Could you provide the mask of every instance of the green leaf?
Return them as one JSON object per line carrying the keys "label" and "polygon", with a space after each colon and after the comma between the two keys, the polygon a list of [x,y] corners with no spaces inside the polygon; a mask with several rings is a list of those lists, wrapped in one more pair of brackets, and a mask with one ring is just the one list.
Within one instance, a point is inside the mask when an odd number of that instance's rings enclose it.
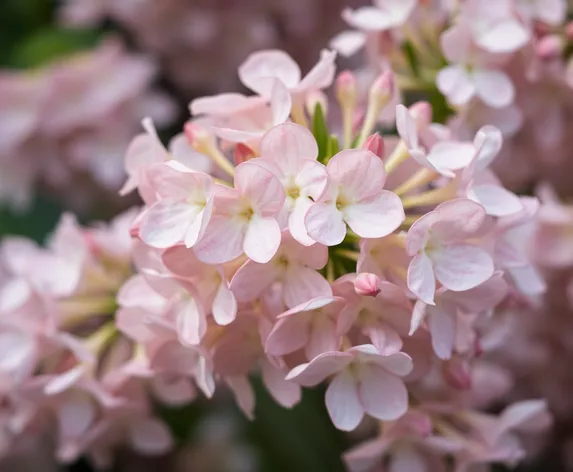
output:
{"label": "green leaf", "polygon": [[51,26],[37,31],[26,39],[13,51],[11,63],[14,67],[23,68],[32,68],[39,67],[60,58],[93,48],[97,43],[99,39],[99,33],[93,30],[67,29],[58,28]]}
{"label": "green leaf", "polygon": [[324,113],[321,105],[318,102],[315,107],[312,122],[312,131],[317,143],[319,150],[318,160],[322,162],[327,155],[327,147],[329,139],[328,130],[325,119]]}
{"label": "green leaf", "polygon": [[61,212],[61,208],[54,203],[44,199],[37,199],[32,205],[30,209],[21,214],[14,212],[7,208],[0,208],[0,236],[5,235],[20,235],[29,237],[39,242],[43,242],[48,234],[53,231],[59,219]]}
{"label": "green leaf", "polygon": [[338,137],[333,134],[329,136],[327,143],[326,157],[329,159],[333,156],[339,152],[340,148]]}

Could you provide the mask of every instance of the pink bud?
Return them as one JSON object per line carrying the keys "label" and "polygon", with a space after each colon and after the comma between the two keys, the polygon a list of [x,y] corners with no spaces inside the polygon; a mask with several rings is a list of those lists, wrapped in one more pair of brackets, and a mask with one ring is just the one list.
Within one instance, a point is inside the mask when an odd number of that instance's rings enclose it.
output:
{"label": "pink bud", "polygon": [[395,423],[396,432],[401,432],[405,435],[409,434],[413,434],[417,436],[426,437],[430,435],[433,428],[431,418],[427,413],[414,410],[409,411]]}
{"label": "pink bud", "polygon": [[459,390],[469,390],[472,386],[472,380],[468,360],[457,357],[455,357],[450,360],[442,364],[442,373],[447,383],[452,387]]}
{"label": "pink bud", "polygon": [[385,154],[385,144],[383,138],[377,133],[371,134],[362,146],[362,148],[370,151],[374,154],[383,159]]}
{"label": "pink bud", "polygon": [[234,162],[236,166],[251,159],[255,157],[254,151],[248,146],[242,143],[239,143],[235,146],[233,154]]}
{"label": "pink bud", "polygon": [[420,127],[426,126],[430,124],[432,120],[432,108],[429,103],[424,101],[420,101],[415,103],[408,108],[417,125]]}
{"label": "pink bud", "polygon": [[373,83],[370,89],[370,100],[377,100],[388,101],[392,97],[394,89],[394,74],[390,71],[385,71],[377,77],[377,78]]}
{"label": "pink bud", "polygon": [[555,35],[547,35],[540,39],[537,45],[536,50],[538,57],[544,60],[554,59],[560,57],[563,51],[564,43],[562,37]]}
{"label": "pink bud", "polygon": [[368,273],[361,273],[356,276],[354,282],[354,286],[355,290],[358,295],[376,297],[380,293],[381,289],[381,282],[378,276],[374,274]]}
{"label": "pink bud", "polygon": [[202,127],[196,123],[190,121],[184,124],[184,134],[188,141],[191,146],[196,147],[200,141],[204,141],[209,138],[208,132]]}
{"label": "pink bud", "polygon": [[349,69],[341,72],[338,76],[336,80],[336,94],[339,101],[345,101],[349,99],[355,100],[356,94],[356,79],[353,73]]}

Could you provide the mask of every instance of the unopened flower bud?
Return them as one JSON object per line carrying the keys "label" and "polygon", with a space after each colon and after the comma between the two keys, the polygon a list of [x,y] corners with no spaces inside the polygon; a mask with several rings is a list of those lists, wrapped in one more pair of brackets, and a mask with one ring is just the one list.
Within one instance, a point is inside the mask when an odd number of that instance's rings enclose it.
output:
{"label": "unopened flower bud", "polygon": [[382,159],[384,158],[385,152],[385,144],[383,138],[377,133],[371,134],[362,146],[362,149],[366,149],[370,151]]}
{"label": "unopened flower bud", "polygon": [[385,71],[377,77],[371,86],[369,93],[369,98],[371,102],[375,102],[379,109],[383,108],[388,103],[392,97],[394,88],[394,74],[390,71]]}
{"label": "unopened flower bud", "polygon": [[340,103],[346,105],[355,103],[357,92],[356,79],[353,73],[349,70],[345,70],[339,74],[336,80],[336,94],[337,98]]}
{"label": "unopened flower bud", "polygon": [[242,143],[239,143],[235,146],[233,154],[234,162],[236,166],[251,159],[255,157],[255,152],[248,146]]}
{"label": "unopened flower bud", "polygon": [[374,274],[368,273],[361,273],[356,276],[354,283],[355,292],[359,295],[376,297],[380,293],[381,289],[381,282],[378,276]]}
{"label": "unopened flower bud", "polygon": [[467,360],[458,357],[454,357],[442,365],[442,373],[447,383],[452,387],[459,390],[469,390],[472,386],[472,380],[469,365]]}
{"label": "unopened flower bud", "polygon": [[540,59],[547,60],[554,59],[560,57],[563,51],[565,45],[564,44],[563,38],[557,35],[547,35],[540,39],[537,45],[536,50],[537,55]]}
{"label": "unopened flower bud", "polygon": [[409,110],[416,123],[419,128],[429,125],[432,121],[432,109],[429,103],[424,101],[420,101],[415,103],[409,107]]}

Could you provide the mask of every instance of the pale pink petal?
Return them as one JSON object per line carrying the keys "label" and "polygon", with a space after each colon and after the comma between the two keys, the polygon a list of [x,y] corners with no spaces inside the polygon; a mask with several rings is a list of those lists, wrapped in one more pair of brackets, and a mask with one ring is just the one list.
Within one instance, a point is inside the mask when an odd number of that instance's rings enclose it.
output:
{"label": "pale pink petal", "polygon": [[213,206],[213,200],[209,199],[206,203],[203,209],[198,213],[189,226],[184,236],[183,241],[186,247],[189,248],[193,247],[204,234],[211,217]]}
{"label": "pale pink petal", "polygon": [[478,247],[467,245],[457,245],[455,246],[448,246],[432,253],[432,259],[437,280],[447,288],[454,291],[462,291],[471,289],[484,282],[492,276],[494,271],[494,265],[491,256],[485,251]]}
{"label": "pale pink petal", "polygon": [[349,25],[357,29],[367,31],[382,31],[390,28],[396,25],[393,17],[386,12],[373,6],[366,6],[354,10],[347,8],[343,10],[342,17]]}
{"label": "pale pink petal", "polygon": [[481,171],[488,167],[492,162],[500,151],[503,144],[503,136],[500,130],[493,126],[487,125],[479,129],[474,138],[474,145],[476,149],[476,155],[474,158],[476,171]]}
{"label": "pale pink petal", "polygon": [[323,195],[328,183],[328,174],[325,166],[321,163],[310,159],[305,159],[298,173],[295,178],[295,185],[299,187],[300,189],[301,196],[307,197],[311,197],[316,201]]}
{"label": "pale pink petal", "polygon": [[307,359],[311,360],[326,352],[331,352],[336,351],[340,348],[341,340],[336,331],[336,324],[327,316],[320,314],[316,314],[316,317],[311,321],[309,338],[305,348],[305,352]]}
{"label": "pale pink petal", "polygon": [[274,125],[286,122],[290,116],[292,105],[292,100],[288,90],[282,81],[278,80],[275,80],[271,90],[271,103],[270,103],[272,115],[272,121]]}
{"label": "pale pink petal", "polygon": [[234,93],[224,93],[217,95],[197,98],[191,101],[190,106],[190,111],[192,115],[197,115],[202,114],[220,116],[230,116],[260,105],[264,102],[260,97],[252,96],[246,96],[242,94]]}
{"label": "pale pink petal", "polygon": [[419,147],[418,133],[416,128],[416,124],[409,110],[404,105],[400,104],[396,106],[396,125],[398,133],[409,149],[415,149]]}
{"label": "pale pink petal", "polygon": [[425,303],[434,306],[435,281],[432,262],[425,254],[419,254],[413,258],[408,268],[407,279],[408,288],[421,300]]}
{"label": "pale pink petal", "polygon": [[440,36],[440,44],[445,57],[448,61],[458,63],[464,63],[467,61],[473,45],[473,41],[470,28],[466,25],[462,23],[458,23],[443,32]]}
{"label": "pale pink petal", "polygon": [[281,237],[281,232],[278,222],[272,218],[264,218],[256,215],[251,218],[248,224],[243,246],[245,254],[252,260],[256,262],[263,263],[268,263],[276,253],[280,245]]}
{"label": "pale pink petal", "polygon": [[234,321],[237,314],[237,302],[233,293],[229,288],[225,281],[221,281],[213,302],[212,309],[213,317],[218,325],[226,325]]}
{"label": "pale pink petal", "polygon": [[467,143],[448,141],[440,141],[434,145],[427,156],[427,160],[435,167],[439,170],[443,169],[448,170],[456,170],[464,168],[469,165],[475,155],[475,149],[473,143]]}
{"label": "pale pink petal", "polygon": [[235,170],[235,187],[243,196],[247,198],[254,211],[262,216],[275,216],[281,209],[285,200],[285,195],[284,190],[280,182],[275,175],[265,168],[251,161],[239,165]]}
{"label": "pale pink petal", "polygon": [[530,37],[530,33],[525,26],[515,19],[507,18],[507,19],[491,24],[483,26],[475,37],[476,42],[479,46],[488,51],[494,53],[508,53],[513,52],[522,47],[527,43]]}
{"label": "pale pink petal", "polygon": [[363,408],[366,413],[378,419],[386,421],[394,420],[406,413],[408,406],[408,393],[403,381],[398,377],[375,365],[371,365],[360,370],[358,386],[358,395]]}
{"label": "pale pink petal", "polygon": [[321,354],[308,363],[302,364],[291,370],[286,376],[286,380],[292,381],[302,386],[308,387],[317,385],[328,377],[344,369],[347,365],[351,363],[353,358],[352,354],[334,351]]}
{"label": "pale pink petal", "polygon": [[191,205],[184,201],[174,201],[165,199],[155,203],[145,211],[141,220],[139,230],[139,236],[145,243],[153,247],[160,248],[167,248],[173,246],[182,241],[186,235],[191,223],[196,219],[199,213],[198,207]]}
{"label": "pale pink petal", "polygon": [[515,89],[509,77],[504,72],[493,70],[476,70],[473,74],[473,80],[477,94],[484,103],[494,108],[503,108],[508,106],[513,102],[515,95]]}
{"label": "pale pink petal", "polygon": [[399,352],[401,349],[403,344],[400,336],[394,329],[387,324],[381,323],[365,329],[365,334],[367,334],[373,344],[382,355],[390,355]]}
{"label": "pale pink petal", "polygon": [[294,207],[289,217],[288,222],[289,230],[294,239],[295,239],[301,244],[308,246],[312,246],[315,242],[308,234],[305,224],[305,218],[309,209],[313,204],[312,199],[301,197],[296,199]]}
{"label": "pale pink petal", "polygon": [[189,379],[181,377],[172,378],[171,376],[154,376],[151,380],[151,387],[154,395],[157,396],[160,401],[172,406],[183,406],[195,399],[197,392],[195,387]]}
{"label": "pale pink petal", "polygon": [[481,185],[472,185],[468,191],[468,198],[482,205],[488,215],[499,217],[515,214],[523,209],[520,199],[513,193],[498,185],[488,184]]}
{"label": "pale pink petal", "polygon": [[275,162],[285,172],[295,172],[299,168],[301,161],[307,159],[316,160],[318,153],[318,148],[316,140],[310,131],[306,128],[300,125],[290,122],[286,122],[270,129],[263,137],[260,145],[261,155]]}
{"label": "pale pink petal", "polygon": [[313,240],[318,242],[327,246],[333,246],[341,243],[346,235],[346,226],[343,219],[343,214],[332,204],[318,203],[314,203],[308,210],[305,217],[305,225],[309,235]]}
{"label": "pale pink petal", "polygon": [[301,398],[301,390],[299,385],[293,382],[288,381],[284,379],[285,376],[283,372],[267,361],[263,361],[261,368],[262,380],[268,391],[279,404],[286,408],[291,408],[297,404]]}
{"label": "pale pink petal", "polygon": [[543,399],[538,400],[536,399],[517,402],[507,407],[501,414],[498,428],[499,434],[513,430],[522,431],[535,430],[537,426],[547,426],[549,413],[547,401]]}
{"label": "pale pink petal", "polygon": [[329,284],[323,276],[313,269],[296,264],[290,264],[286,272],[283,284],[283,296],[286,304],[289,309],[306,302],[314,298],[324,296],[332,296],[332,291]]}
{"label": "pale pink petal", "polygon": [[181,163],[188,168],[201,173],[209,174],[213,172],[214,165],[212,160],[207,156],[198,152],[192,148],[187,137],[184,133],[180,133],[171,140],[169,144],[169,150],[174,160]]}
{"label": "pale pink petal", "polygon": [[383,190],[375,197],[363,200],[359,203],[347,206],[343,211],[344,219],[350,228],[358,235],[365,238],[378,238],[386,236],[398,228],[405,219],[405,215],[401,200],[397,195],[392,192]]}
{"label": "pale pink petal", "polygon": [[438,216],[438,220],[433,226],[433,238],[437,241],[447,244],[453,242],[466,239],[476,234],[483,224],[486,216],[484,208],[480,205],[468,199],[462,198],[447,201],[439,205],[435,211]]}
{"label": "pale pink petal", "polygon": [[453,105],[465,105],[476,93],[476,87],[472,79],[465,68],[460,65],[453,65],[440,70],[436,78],[436,84],[438,88],[447,98]]}
{"label": "pale pink petal", "polygon": [[135,450],[140,453],[146,455],[159,455],[167,453],[173,447],[173,440],[169,429],[161,420],[154,418],[140,418],[130,423],[129,428],[131,443]]}
{"label": "pale pink petal", "polygon": [[211,127],[211,131],[218,137],[224,140],[231,142],[242,143],[246,143],[254,141],[258,141],[261,137],[263,133],[262,131],[246,131],[228,128],[218,127]]}
{"label": "pale pink petal", "polygon": [[432,346],[437,356],[441,359],[447,359],[451,358],[454,345],[456,326],[454,316],[447,313],[438,308],[431,310],[431,314],[428,321],[429,328],[432,336]]}
{"label": "pale pink petal", "polygon": [[420,250],[424,249],[428,242],[430,235],[430,230],[434,224],[438,221],[439,217],[438,212],[433,211],[426,214],[414,222],[407,234],[406,247],[408,255],[413,256],[417,254]]}
{"label": "pale pink petal", "polygon": [[347,30],[340,33],[331,40],[329,46],[338,51],[343,56],[348,57],[355,54],[364,46],[367,37],[365,33],[358,31]]}
{"label": "pale pink petal", "polygon": [[232,391],[238,405],[247,418],[252,420],[254,418],[255,396],[253,389],[248,379],[243,376],[238,376],[236,377],[228,377],[226,380],[229,387]]}
{"label": "pale pink petal", "polygon": [[279,268],[273,264],[262,264],[251,261],[247,261],[244,265],[240,267],[233,277],[230,284],[230,288],[239,302],[246,302],[254,300],[259,297],[269,286],[275,282],[280,273]]}
{"label": "pale pink petal", "polygon": [[267,50],[251,54],[241,65],[238,71],[240,80],[244,85],[260,95],[269,98],[271,95],[272,83],[269,79],[275,78],[281,80],[288,89],[294,88],[299,84],[301,77],[300,69],[296,63],[289,55],[282,51],[276,50]]}
{"label": "pale pink petal", "polygon": [[373,358],[374,363],[391,373],[398,376],[406,376],[413,370],[413,361],[411,357],[403,352],[397,353],[385,356],[377,355]]}
{"label": "pale pink petal", "polygon": [[307,344],[309,337],[309,320],[303,313],[296,313],[295,314],[279,319],[266,340],[265,346],[265,350],[268,354],[276,356],[285,355],[303,348]]}
{"label": "pale pink petal", "polygon": [[203,262],[211,264],[218,264],[228,262],[240,256],[243,252],[243,248],[244,236],[247,230],[247,225],[242,222],[238,222],[225,215],[214,215],[207,226],[204,236],[194,247],[197,258]]}
{"label": "pale pink petal", "polygon": [[327,165],[328,175],[340,185],[340,193],[356,201],[378,195],[384,185],[386,177],[386,172],[382,160],[368,150],[362,149],[348,149],[340,152],[331,158]]}
{"label": "pale pink petal", "polygon": [[414,306],[412,313],[410,329],[409,334],[410,336],[414,334],[419,328],[424,320],[426,316],[426,310],[427,306],[422,300],[417,300]]}
{"label": "pale pink petal", "polygon": [[54,376],[44,387],[44,393],[47,395],[56,395],[69,389],[77,383],[82,378],[86,371],[87,367],[86,365],[81,364],[63,373]]}
{"label": "pale pink petal", "polygon": [[311,69],[296,88],[298,93],[302,93],[310,91],[323,89],[330,86],[333,82],[336,69],[335,61],[336,57],[336,51],[322,50],[319,62]]}
{"label": "pale pink petal", "polygon": [[202,308],[196,300],[190,297],[180,303],[177,308],[177,331],[181,342],[185,345],[199,345],[207,329],[205,315],[203,312]]}
{"label": "pale pink petal", "polygon": [[495,273],[491,278],[474,288],[466,291],[458,292],[453,292],[449,291],[442,295],[442,303],[454,304],[455,309],[467,314],[479,313],[497,306],[504,298],[508,292],[508,285],[504,278],[504,274],[500,271]]}
{"label": "pale pink petal", "polygon": [[337,428],[344,431],[353,431],[359,424],[364,416],[364,411],[360,401],[355,380],[350,372],[346,368],[334,378],[327,389],[325,397],[326,406],[332,421]]}

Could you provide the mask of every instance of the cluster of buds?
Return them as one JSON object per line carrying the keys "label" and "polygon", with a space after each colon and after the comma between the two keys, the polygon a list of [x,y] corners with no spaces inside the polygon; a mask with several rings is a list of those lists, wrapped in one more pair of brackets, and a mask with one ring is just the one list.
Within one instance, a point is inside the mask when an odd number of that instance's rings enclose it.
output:
{"label": "cluster of buds", "polygon": [[[451,117],[451,125],[461,137],[470,137],[484,124],[492,124],[498,127],[508,139],[496,167],[499,176],[510,186],[521,189],[542,179],[550,180],[561,191],[568,191],[569,183],[562,172],[568,161],[569,137],[566,131],[570,114],[573,80],[571,54],[571,30],[569,3],[565,0],[500,0],[493,2],[478,0],[427,1],[419,0],[375,0],[372,6],[344,10],[342,16],[353,29],[340,33],[330,44],[343,55],[350,56],[364,48],[366,69],[374,72],[391,63],[401,92],[405,94],[423,94],[434,97],[441,105],[440,121]],[[444,98],[449,107],[444,108]]]}
{"label": "cluster of buds", "polygon": [[[519,197],[504,188],[488,168],[502,146],[502,132],[491,126],[482,127],[471,141],[459,140],[450,128],[433,123],[429,104],[396,105],[396,136],[374,133],[385,107],[393,104],[394,76],[383,72],[370,86],[366,107],[359,106],[357,80],[351,72],[342,72],[335,81],[335,52],[324,50],[318,63],[303,77],[297,64],[282,51],[263,51],[252,55],[239,67],[239,78],[256,95],[226,94],[195,99],[190,106],[193,117],[166,150],[147,120],[146,133],[136,137],[126,156],[127,181],[124,192],[137,189],[145,204],[131,227],[132,237],[154,255],[138,266],[139,272],[121,291],[122,332],[141,347],[139,361],[151,367],[166,336],[173,345],[171,364],[183,367],[177,385],[189,393],[194,385],[210,396],[218,382],[229,387],[246,416],[253,416],[255,398],[248,376],[258,372],[270,394],[285,408],[298,403],[302,388],[328,382],[325,404],[336,428],[353,431],[365,417],[376,419],[381,426],[377,447],[364,446],[346,457],[351,470],[383,470],[389,458],[405,470],[412,461],[445,464],[452,460],[461,468],[495,462],[515,463],[526,454],[518,441],[521,433],[545,427],[548,419],[544,401],[532,400],[510,406],[500,416],[484,415],[476,410],[501,397],[506,390],[492,366],[480,361],[492,311],[507,299],[526,300],[545,289],[522,244],[539,204],[536,198]],[[338,106],[328,105],[326,90],[333,84]],[[480,374],[480,386],[472,381]]]}

